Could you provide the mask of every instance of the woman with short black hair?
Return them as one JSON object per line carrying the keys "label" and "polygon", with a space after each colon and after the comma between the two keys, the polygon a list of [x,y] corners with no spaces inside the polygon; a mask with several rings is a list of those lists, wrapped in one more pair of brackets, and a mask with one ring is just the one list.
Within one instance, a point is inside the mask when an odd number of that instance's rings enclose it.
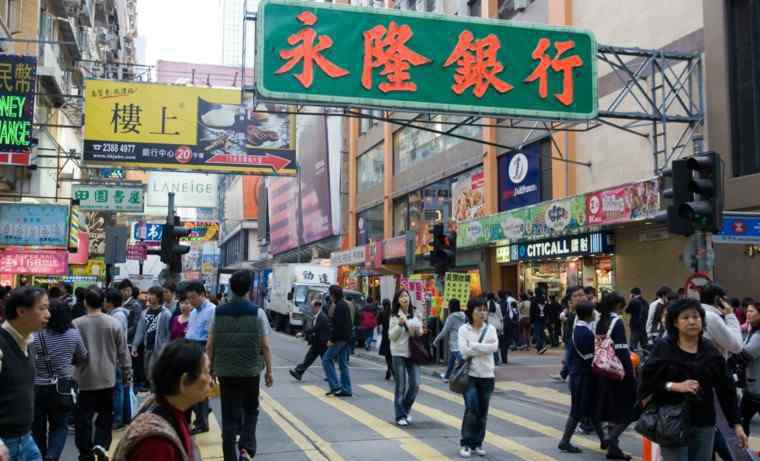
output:
{"label": "woman with short black hair", "polygon": [[709,341],[703,338],[706,314],[699,301],[692,299],[684,299],[675,302],[668,307],[666,319],[667,337],[656,343],[649,357],[642,367],[638,401],[650,400],[654,405],[675,405],[686,401],[689,409],[689,424],[690,434],[687,446],[661,447],[663,461],[707,461],[712,459],[716,419],[712,395],[716,395],[728,423],[733,427],[740,445],[746,448],[748,439],[739,421],[736,387],[728,372],[726,361],[716,347]]}
{"label": "woman with short black hair", "polygon": [[72,325],[72,315],[70,307],[59,299],[54,299],[49,306],[50,318],[45,328],[35,334],[30,353],[36,358],[34,383],[35,389],[34,421],[32,430],[34,439],[44,459],[57,461],[61,456],[66,442],[67,432],[67,421],[73,411],[75,402],[71,396],[64,396],[59,393],[56,383],[71,380],[74,372],[72,364],[80,365],[88,360],[88,352],[79,331]]}
{"label": "woman with short black hair", "polygon": [[211,382],[209,359],[199,343],[183,339],[179,339],[172,342],[163,349],[156,361],[152,373],[152,378],[155,397],[145,402],[140,412],[131,424],[115,450],[114,461],[146,461],[159,460],[166,461],[201,460],[200,452],[194,444],[184,415],[187,410],[207,398]]}

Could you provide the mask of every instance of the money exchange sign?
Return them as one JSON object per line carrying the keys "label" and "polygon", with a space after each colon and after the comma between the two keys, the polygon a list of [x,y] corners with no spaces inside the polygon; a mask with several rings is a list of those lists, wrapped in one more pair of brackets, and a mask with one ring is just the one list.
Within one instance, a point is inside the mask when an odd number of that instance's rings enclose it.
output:
{"label": "money exchange sign", "polygon": [[104,166],[130,166],[143,168],[194,171],[219,171],[266,175],[296,175],[295,152],[291,146],[292,130],[287,107],[270,104],[254,107],[252,100],[241,101],[241,92],[237,90],[102,80],[87,80],[85,88],[85,110],[87,118],[85,129],[84,160],[91,165]]}
{"label": "money exchange sign", "polygon": [[123,212],[144,212],[144,188],[140,186],[104,185],[94,185],[74,184],[72,187],[72,195],[74,199],[79,200],[79,206],[80,210],[91,211],[97,211],[101,210]]}
{"label": "money exchange sign", "polygon": [[288,0],[265,0],[260,2],[257,18],[256,86],[262,96],[273,99],[390,107],[420,110],[577,119],[595,118],[597,114],[596,43],[593,34],[578,29],[531,25],[474,18],[461,19],[421,13]]}
{"label": "money exchange sign", "polygon": [[30,151],[32,139],[32,129],[35,93],[36,65],[36,58],[29,56],[10,55],[0,54],[0,164],[26,166],[30,165]]}

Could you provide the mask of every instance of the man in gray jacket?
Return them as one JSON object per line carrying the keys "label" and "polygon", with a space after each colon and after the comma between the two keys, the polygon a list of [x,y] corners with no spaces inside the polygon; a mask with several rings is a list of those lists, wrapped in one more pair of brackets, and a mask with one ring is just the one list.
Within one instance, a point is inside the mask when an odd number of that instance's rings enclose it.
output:
{"label": "man in gray jacket", "polygon": [[157,358],[164,346],[169,343],[170,333],[171,312],[162,306],[164,289],[155,285],[149,289],[147,298],[148,306],[141,314],[133,341],[132,346],[132,353],[135,357],[140,345],[144,345],[144,355],[143,364],[146,377],[150,381],[152,365]]}

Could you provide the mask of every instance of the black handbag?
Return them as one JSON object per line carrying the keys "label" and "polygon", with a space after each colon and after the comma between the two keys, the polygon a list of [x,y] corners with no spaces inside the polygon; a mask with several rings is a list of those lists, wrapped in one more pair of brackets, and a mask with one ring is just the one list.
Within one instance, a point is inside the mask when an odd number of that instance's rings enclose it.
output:
{"label": "black handbag", "polygon": [[414,363],[419,365],[427,363],[432,359],[426,347],[425,342],[423,336],[410,336],[408,341],[409,347],[410,360]]}
{"label": "black handbag", "polygon": [[44,331],[40,331],[38,335],[41,345],[43,354],[52,381],[51,385],[55,385],[56,391],[59,397],[59,400],[63,405],[72,407],[77,404],[79,389],[78,383],[73,379],[69,377],[57,377],[54,372],[53,369],[50,356],[46,345]]}
{"label": "black handbag", "polygon": [[645,407],[635,426],[636,432],[659,445],[667,447],[678,447],[687,445],[690,434],[690,399],[686,398],[681,403],[664,405],[651,402]]}
{"label": "black handbag", "polygon": [[[463,395],[468,387],[469,381],[469,372],[472,358],[458,361],[452,371],[449,381],[449,389],[453,392]],[[481,343],[487,331],[488,325],[485,325],[483,331],[480,336],[478,342]]]}

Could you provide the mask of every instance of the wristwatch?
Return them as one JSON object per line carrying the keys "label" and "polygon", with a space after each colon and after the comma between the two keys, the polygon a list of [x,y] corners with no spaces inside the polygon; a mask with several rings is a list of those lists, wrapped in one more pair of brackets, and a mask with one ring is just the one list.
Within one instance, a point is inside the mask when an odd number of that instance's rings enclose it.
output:
{"label": "wristwatch", "polygon": [[672,382],[667,382],[665,386],[665,388],[668,392],[672,392],[672,388],[674,383]]}

